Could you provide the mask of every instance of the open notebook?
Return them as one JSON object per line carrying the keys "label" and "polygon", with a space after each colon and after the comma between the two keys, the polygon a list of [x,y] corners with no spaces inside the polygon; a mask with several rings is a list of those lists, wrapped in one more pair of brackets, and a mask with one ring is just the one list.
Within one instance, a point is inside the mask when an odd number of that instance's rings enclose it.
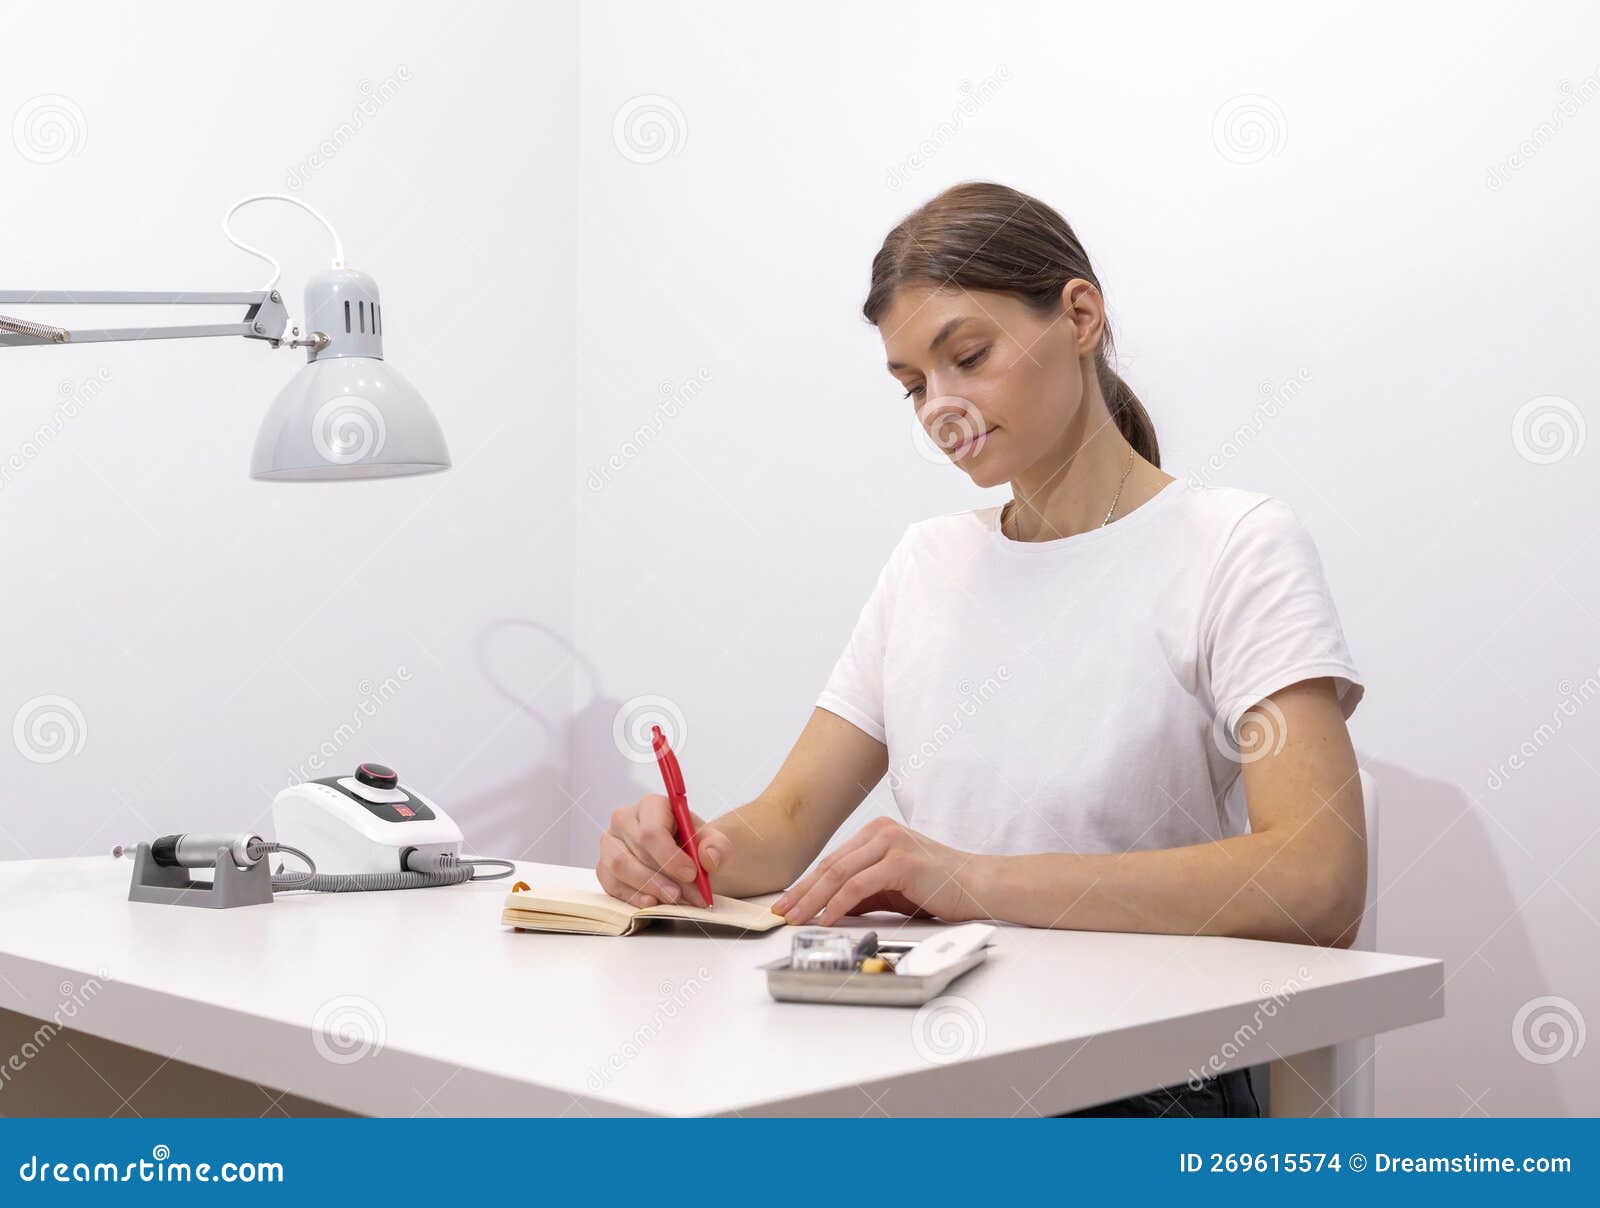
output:
{"label": "open notebook", "polygon": [[631,935],[654,919],[684,920],[708,926],[744,931],[765,931],[784,924],[784,917],[770,912],[766,901],[748,901],[716,895],[710,908],[683,904],[660,904],[646,908],[634,907],[601,891],[559,887],[539,887],[512,891],[506,898],[501,923],[517,929],[603,935]]}

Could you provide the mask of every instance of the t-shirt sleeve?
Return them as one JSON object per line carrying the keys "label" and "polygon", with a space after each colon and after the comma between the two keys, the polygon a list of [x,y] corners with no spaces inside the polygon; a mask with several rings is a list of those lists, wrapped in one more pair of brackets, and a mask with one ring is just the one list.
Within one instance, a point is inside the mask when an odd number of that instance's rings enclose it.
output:
{"label": "t-shirt sleeve", "polygon": [[1225,724],[1228,737],[1237,743],[1240,718],[1252,706],[1284,687],[1306,679],[1332,677],[1343,715],[1348,720],[1364,694],[1364,682],[1351,658],[1315,542],[1288,504],[1269,496],[1242,515],[1226,539],[1212,574],[1202,616],[1202,641],[1216,717]]}
{"label": "t-shirt sleeve", "polygon": [[900,560],[908,539],[902,537],[883,567],[848,640],[816,702],[818,706],[845,719],[879,742],[887,744],[884,720],[884,661]]}

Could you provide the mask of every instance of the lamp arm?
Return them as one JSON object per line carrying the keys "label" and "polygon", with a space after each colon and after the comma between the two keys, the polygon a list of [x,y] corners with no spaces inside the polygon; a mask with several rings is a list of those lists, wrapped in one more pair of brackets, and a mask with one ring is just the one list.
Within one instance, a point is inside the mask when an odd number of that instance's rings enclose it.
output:
{"label": "lamp arm", "polygon": [[[238,323],[134,328],[70,329],[0,315],[0,347],[48,344],[115,342],[236,335],[266,341],[275,348],[281,344],[290,319],[277,289],[240,292],[114,291],[0,291],[0,305],[242,305],[248,309]],[[295,339],[290,346],[299,346],[301,342]]]}

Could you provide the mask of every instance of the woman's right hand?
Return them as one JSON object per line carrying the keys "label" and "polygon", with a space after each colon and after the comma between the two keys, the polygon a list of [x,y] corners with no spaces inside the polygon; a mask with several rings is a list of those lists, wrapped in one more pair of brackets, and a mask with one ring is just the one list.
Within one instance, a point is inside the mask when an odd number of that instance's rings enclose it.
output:
{"label": "woman's right hand", "polygon": [[[661,794],[647,794],[635,804],[617,809],[611,816],[609,828],[600,836],[600,854],[595,871],[605,892],[640,908],[663,902],[707,906],[695,885],[695,863],[679,845],[669,799]],[[719,867],[725,866],[734,849],[731,839],[721,831],[706,826],[701,818],[691,813],[701,862],[711,879]]]}

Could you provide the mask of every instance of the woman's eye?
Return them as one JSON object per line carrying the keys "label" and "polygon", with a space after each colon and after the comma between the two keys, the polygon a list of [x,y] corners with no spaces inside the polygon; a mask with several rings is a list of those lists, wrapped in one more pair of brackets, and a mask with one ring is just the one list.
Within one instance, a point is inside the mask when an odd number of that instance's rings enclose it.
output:
{"label": "woman's eye", "polygon": [[964,370],[969,370],[976,367],[986,356],[989,349],[986,347],[970,355],[957,361],[957,365]]}
{"label": "woman's eye", "polygon": [[923,389],[922,385],[917,385],[907,389],[903,397],[908,399],[919,396]]}

